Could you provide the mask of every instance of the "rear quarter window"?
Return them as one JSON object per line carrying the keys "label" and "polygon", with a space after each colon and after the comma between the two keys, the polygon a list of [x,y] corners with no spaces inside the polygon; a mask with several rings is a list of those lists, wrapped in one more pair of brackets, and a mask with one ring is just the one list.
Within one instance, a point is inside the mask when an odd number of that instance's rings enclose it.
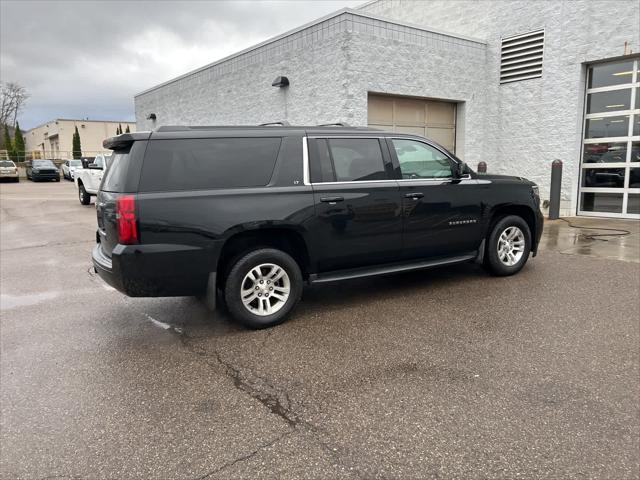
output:
{"label": "rear quarter window", "polygon": [[154,140],[149,142],[143,165],[139,191],[144,192],[249,187],[265,186],[269,183],[274,169],[281,143],[281,138],[233,138]]}
{"label": "rear quarter window", "polygon": [[129,150],[125,151],[116,151],[112,154],[111,159],[105,173],[101,187],[102,190],[112,192],[122,192],[124,191],[129,159]]}

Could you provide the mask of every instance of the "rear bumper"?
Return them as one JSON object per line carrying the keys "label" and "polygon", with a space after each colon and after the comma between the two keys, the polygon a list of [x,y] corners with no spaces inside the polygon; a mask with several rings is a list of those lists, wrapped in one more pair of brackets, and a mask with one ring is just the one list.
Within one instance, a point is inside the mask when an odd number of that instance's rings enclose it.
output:
{"label": "rear bumper", "polygon": [[93,265],[96,272],[106,283],[130,297],[147,297],[186,296],[203,294],[207,287],[212,267],[216,265],[208,251],[199,248],[181,245],[117,245],[113,250],[110,258],[105,254],[99,242],[94,248],[92,254]]}
{"label": "rear bumper", "polygon": [[0,172],[0,179],[3,178],[8,178],[12,179],[19,178],[19,173],[17,172]]}

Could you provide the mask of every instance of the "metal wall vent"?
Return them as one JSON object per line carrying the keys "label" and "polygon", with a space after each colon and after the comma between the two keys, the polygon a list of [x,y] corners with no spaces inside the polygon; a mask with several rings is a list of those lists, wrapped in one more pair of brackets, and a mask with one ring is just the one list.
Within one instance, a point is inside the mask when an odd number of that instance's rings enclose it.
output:
{"label": "metal wall vent", "polygon": [[500,78],[500,84],[536,78],[540,78],[542,74],[543,51],[544,45],[544,29],[520,35],[503,38],[501,45]]}

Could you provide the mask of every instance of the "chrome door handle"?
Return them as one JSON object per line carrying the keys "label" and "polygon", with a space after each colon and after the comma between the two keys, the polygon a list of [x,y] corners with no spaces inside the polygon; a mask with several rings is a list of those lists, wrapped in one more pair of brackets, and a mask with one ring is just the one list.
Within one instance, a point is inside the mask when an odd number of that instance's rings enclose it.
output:
{"label": "chrome door handle", "polygon": [[333,197],[322,197],[320,200],[321,202],[326,203],[334,204],[338,202],[342,202],[344,199],[344,198],[339,196],[335,196]]}
{"label": "chrome door handle", "polygon": [[406,198],[410,198],[414,200],[417,200],[425,196],[424,195],[424,194],[420,192],[411,192],[413,193],[408,193],[403,196]]}

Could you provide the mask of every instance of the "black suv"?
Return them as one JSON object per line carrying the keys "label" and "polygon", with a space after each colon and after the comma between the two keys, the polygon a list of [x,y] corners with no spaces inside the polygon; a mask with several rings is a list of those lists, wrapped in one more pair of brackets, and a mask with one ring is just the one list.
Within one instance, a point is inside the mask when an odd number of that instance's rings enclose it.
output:
{"label": "black suv", "polygon": [[105,140],[104,147],[114,151],[97,196],[98,243],[93,251],[93,263],[98,274],[111,285],[129,296],[169,296],[204,295],[212,308],[219,289],[232,316],[249,327],[260,328],[281,323],[301,298],[304,283],[314,284],[474,261],[482,263],[495,275],[513,275],[523,267],[531,252],[535,256],[543,225],[537,186],[524,178],[476,174],[459,159],[434,142],[421,137],[366,128],[263,126],[255,127],[162,127],[152,132],[125,134]]}

